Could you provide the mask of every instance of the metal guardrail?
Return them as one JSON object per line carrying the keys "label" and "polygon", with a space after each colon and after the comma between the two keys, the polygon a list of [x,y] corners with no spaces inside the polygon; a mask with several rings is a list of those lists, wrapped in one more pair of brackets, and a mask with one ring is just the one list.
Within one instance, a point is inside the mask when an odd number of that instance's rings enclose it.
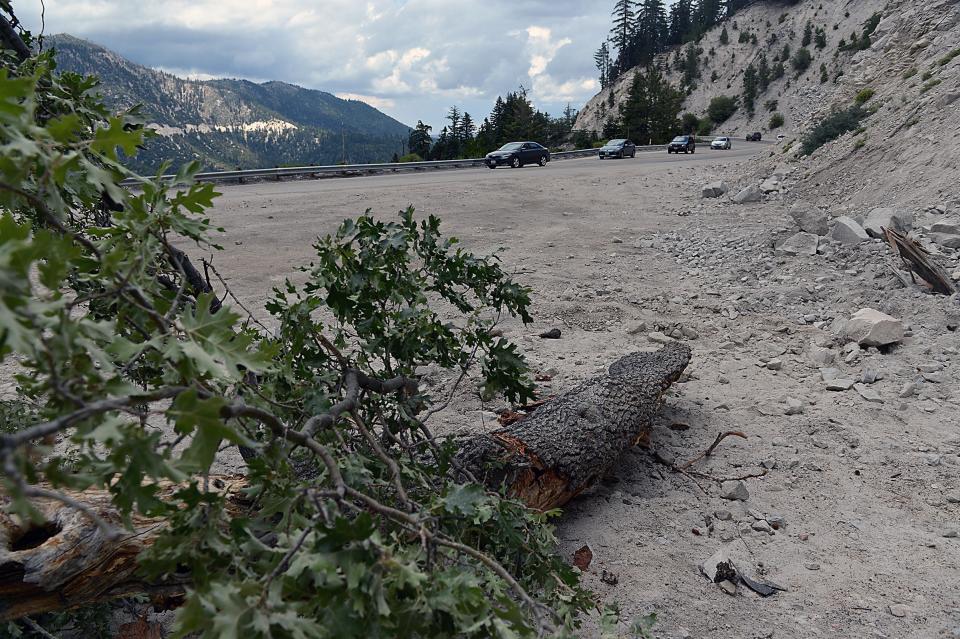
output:
{"label": "metal guardrail", "polygon": [[[212,182],[234,180],[241,182],[248,179],[273,179],[279,181],[286,177],[306,177],[310,178],[335,177],[354,177],[359,175],[421,171],[432,169],[455,169],[485,166],[485,160],[481,158],[469,159],[392,163],[290,167],[210,172],[199,173],[195,177],[197,181]],[[595,156],[599,153],[597,148],[551,153],[551,160],[575,159]],[[667,148],[665,144],[656,145],[636,146],[638,152],[661,151]],[[123,186],[137,186],[138,181],[133,179],[122,182]],[[174,179],[170,174],[163,179]]]}

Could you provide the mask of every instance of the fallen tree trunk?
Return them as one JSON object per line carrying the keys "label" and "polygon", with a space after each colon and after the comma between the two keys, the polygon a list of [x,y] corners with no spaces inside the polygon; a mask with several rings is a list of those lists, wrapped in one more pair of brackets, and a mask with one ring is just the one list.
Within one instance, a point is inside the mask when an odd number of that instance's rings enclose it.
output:
{"label": "fallen tree trunk", "polygon": [[[656,353],[634,353],[612,364],[608,374],[587,381],[563,395],[540,406],[533,414],[503,429],[467,440],[457,458],[461,465],[493,488],[507,487],[508,492],[539,511],[560,507],[595,483],[614,464],[622,452],[647,438],[665,392],[679,378],[690,360],[690,348],[673,343]],[[53,499],[33,499],[32,503],[43,516],[43,524],[27,524],[0,512],[0,621],[69,608],[140,593],[166,598],[182,595],[190,575],[179,575],[163,583],[147,583],[137,577],[138,555],[152,546],[164,528],[165,520],[134,516],[132,530],[113,540],[88,516]],[[88,505],[102,520],[119,527],[121,519],[105,490],[89,490],[67,496]],[[210,486],[227,495],[229,508],[239,515],[246,507],[241,494],[246,481],[239,477],[213,477]]]}
{"label": "fallen tree trunk", "polygon": [[[132,514],[132,529],[125,530],[119,538],[113,539],[85,514],[56,500],[37,497],[30,502],[44,518],[42,523],[23,522],[0,511],[0,622],[24,616],[72,608],[97,602],[143,593],[162,598],[182,596],[190,575],[178,576],[159,584],[148,583],[137,576],[138,556],[151,547],[166,526],[165,520]],[[120,529],[121,517],[112,504],[110,492],[96,489],[66,494],[83,503],[105,522]],[[244,506],[241,493],[247,482],[241,477],[211,477],[211,488],[227,495],[232,513],[239,515]],[[159,498],[177,489],[173,484],[160,490]]]}
{"label": "fallen tree trunk", "polygon": [[681,376],[691,357],[690,348],[675,342],[654,353],[635,353],[624,357],[610,366],[608,374],[591,379],[561,396],[539,407],[532,415],[505,428],[467,441],[458,455],[459,463],[494,489],[506,484],[510,494],[538,511],[560,507],[591,486],[616,462],[622,452],[647,438],[664,393]]}

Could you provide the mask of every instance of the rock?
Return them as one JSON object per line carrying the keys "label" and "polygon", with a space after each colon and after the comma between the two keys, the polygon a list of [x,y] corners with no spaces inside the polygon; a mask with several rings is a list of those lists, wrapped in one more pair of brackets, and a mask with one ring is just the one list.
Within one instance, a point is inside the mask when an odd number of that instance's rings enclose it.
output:
{"label": "rock", "polygon": [[912,382],[908,382],[903,385],[899,394],[899,398],[908,398],[913,396],[917,393],[918,387],[916,383]]}
{"label": "rock", "polygon": [[653,332],[648,335],[648,340],[653,343],[665,345],[676,341],[661,332]]}
{"label": "rock", "polygon": [[748,501],[750,496],[746,483],[743,481],[725,481],[721,486],[720,497],[727,500],[736,501]]}
{"label": "rock", "polygon": [[738,574],[735,566],[725,549],[720,549],[713,555],[701,563],[699,567],[701,573],[709,580],[714,583],[718,583],[722,581],[733,581],[738,579]]}
{"label": "rock", "polygon": [[800,400],[791,397],[786,400],[787,407],[785,413],[786,415],[790,416],[803,414],[805,408],[804,404]]}
{"label": "rock", "polygon": [[888,607],[891,615],[895,617],[902,618],[906,617],[910,612],[910,608],[905,605],[901,604],[890,604]]}
{"label": "rock", "polygon": [[781,359],[775,358],[776,359],[769,360],[766,365],[766,369],[773,371],[780,371],[783,367],[783,363]]}
{"label": "rock", "polygon": [[960,531],[957,529],[949,529],[944,531],[942,535],[943,538],[953,539],[960,538]]}
{"label": "rock", "polygon": [[894,230],[898,232],[905,232],[913,229],[913,214],[910,212],[892,208],[875,208],[868,215],[863,225],[864,230],[872,237],[877,238],[884,238],[882,228]]}
{"label": "rock", "polygon": [[774,530],[781,530],[787,527],[787,523],[785,518],[783,515],[775,514],[770,514],[766,516],[766,520]]}
{"label": "rock", "polygon": [[804,255],[812,256],[817,254],[817,250],[819,245],[819,237],[815,234],[804,232],[800,232],[785,240],[775,251],[775,255],[785,255],[789,256]]}
{"label": "rock", "polygon": [[823,366],[831,364],[835,361],[836,354],[831,349],[821,348],[815,346],[810,348],[809,355],[810,360],[814,365]]}
{"label": "rock", "polygon": [[837,378],[831,380],[826,383],[826,389],[829,391],[841,392],[850,390],[856,384],[855,380],[848,378]]}
{"label": "rock", "polygon": [[802,231],[820,236],[824,236],[828,234],[829,230],[828,218],[826,214],[815,208],[800,205],[796,205],[790,209],[789,214]]}
{"label": "rock", "polygon": [[729,189],[728,185],[724,182],[720,181],[707,184],[702,189],[702,198],[718,198],[725,194]]}
{"label": "rock", "polygon": [[960,235],[960,219],[956,218],[950,218],[952,219],[942,220],[935,223],[929,228],[932,233],[940,233],[950,235]]}
{"label": "rock", "polygon": [[870,308],[864,308],[856,312],[843,328],[843,335],[849,339],[855,341],[862,346],[884,346],[901,342],[904,338],[905,330],[902,322],[890,316]]}
{"label": "rock", "polygon": [[760,202],[762,199],[762,192],[755,184],[742,190],[734,196],[733,195],[732,201],[737,204],[742,204]]}
{"label": "rock", "polygon": [[759,187],[759,190],[766,194],[774,193],[780,191],[782,187],[779,181],[776,177],[770,177],[762,182]]}
{"label": "rock", "polygon": [[718,583],[719,588],[724,592],[729,595],[733,596],[737,594],[738,588],[736,584],[733,581],[725,580]]}
{"label": "rock", "polygon": [[842,377],[843,375],[842,371],[836,368],[825,368],[820,370],[822,381],[829,382]]}
{"label": "rock", "polygon": [[863,228],[854,220],[846,216],[842,216],[837,219],[830,236],[836,241],[845,245],[856,245],[869,240],[869,236]]}
{"label": "rock", "polygon": [[554,328],[540,334],[539,337],[543,339],[560,339],[562,334],[560,329]]}
{"label": "rock", "polygon": [[718,510],[714,512],[715,518],[720,521],[728,521],[732,520],[732,513],[727,510]]}
{"label": "rock", "polygon": [[943,233],[930,233],[929,238],[935,243],[945,248],[960,249],[960,235],[955,235]]}
{"label": "rock", "polygon": [[628,334],[633,335],[637,335],[641,333],[645,333],[648,329],[647,324],[642,321],[630,327],[627,331]]}
{"label": "rock", "polygon": [[754,530],[758,532],[773,533],[773,529],[768,522],[764,520],[760,520],[753,523],[751,527]]}
{"label": "rock", "polygon": [[872,403],[883,403],[883,400],[879,394],[875,391],[874,391],[864,384],[855,384],[853,388],[865,401]]}

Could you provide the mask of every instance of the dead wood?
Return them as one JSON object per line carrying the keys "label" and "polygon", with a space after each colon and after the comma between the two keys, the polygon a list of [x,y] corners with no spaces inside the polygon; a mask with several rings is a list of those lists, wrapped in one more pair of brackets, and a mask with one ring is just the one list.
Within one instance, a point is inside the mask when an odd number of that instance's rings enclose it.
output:
{"label": "dead wood", "polygon": [[[611,365],[608,374],[589,380],[558,398],[526,407],[534,412],[505,428],[467,440],[457,460],[493,488],[506,482],[510,494],[539,510],[558,508],[592,485],[610,469],[624,450],[648,439],[654,417],[669,386],[680,378],[690,359],[690,348],[674,343],[655,353],[634,353]],[[28,523],[0,511],[0,621],[85,605],[140,593],[163,599],[181,596],[190,580],[189,574],[175,575],[160,583],[146,583],[138,574],[138,557],[156,541],[167,523],[162,519],[133,515],[132,526],[116,539],[85,514],[65,505],[63,501],[39,497],[30,500],[42,515],[42,524]],[[86,505],[103,521],[119,529],[122,521],[107,491],[91,489],[66,495]],[[242,477],[210,477],[210,487],[226,494],[229,513],[239,515],[248,509],[241,492],[246,483]],[[171,494],[178,487],[166,484],[160,494]]]}
{"label": "dead wood", "polygon": [[562,506],[592,485],[608,471],[626,449],[646,441],[665,392],[682,374],[690,360],[691,350],[685,345],[673,343],[654,353],[636,353],[626,356],[611,366],[607,374],[589,380],[561,396],[539,407],[529,416],[491,433],[468,440],[457,457],[459,463],[494,489],[506,484],[509,494],[520,499],[536,510],[548,510]]}
{"label": "dead wood", "polygon": [[890,229],[883,228],[884,234],[892,250],[900,257],[911,276],[916,275],[934,292],[944,295],[952,295],[956,290],[946,272],[933,260],[931,255],[913,239]]}

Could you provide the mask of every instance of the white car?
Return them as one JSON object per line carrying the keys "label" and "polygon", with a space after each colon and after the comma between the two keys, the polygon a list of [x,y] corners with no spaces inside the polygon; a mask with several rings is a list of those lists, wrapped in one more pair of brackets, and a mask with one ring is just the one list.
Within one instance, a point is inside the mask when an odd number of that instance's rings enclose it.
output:
{"label": "white car", "polygon": [[712,141],[711,145],[711,149],[730,150],[732,147],[732,143],[730,137],[719,137]]}

